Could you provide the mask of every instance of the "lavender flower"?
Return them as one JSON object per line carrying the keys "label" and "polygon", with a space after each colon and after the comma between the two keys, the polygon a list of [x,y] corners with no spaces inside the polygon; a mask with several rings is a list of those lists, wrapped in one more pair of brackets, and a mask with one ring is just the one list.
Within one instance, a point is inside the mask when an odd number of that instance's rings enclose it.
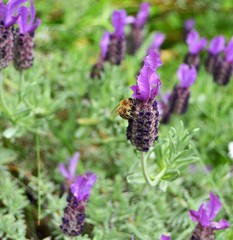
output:
{"label": "lavender flower", "polygon": [[101,72],[105,71],[104,70],[104,63],[107,57],[109,42],[110,44],[110,38],[111,34],[107,31],[103,34],[100,44],[100,47],[101,51],[99,59],[97,63],[93,66],[91,71],[90,76],[93,79],[97,78],[100,79],[101,77]]}
{"label": "lavender flower", "polygon": [[188,64],[189,66],[193,66],[197,69],[195,70],[199,70],[200,66],[200,52],[205,46],[207,42],[208,41],[204,38],[200,38],[199,34],[197,31],[193,30],[188,34],[186,41],[187,45],[188,43],[189,50],[188,54],[185,56],[184,63]]}
{"label": "lavender flower", "polygon": [[80,154],[81,153],[77,152],[71,157],[73,158],[69,159],[68,166],[66,166],[66,165],[62,163],[63,164],[59,164],[59,170],[60,172],[70,183],[74,181],[76,176],[75,173],[77,165],[79,160]]}
{"label": "lavender flower", "polygon": [[166,235],[162,235],[160,239],[161,240],[171,240],[171,238],[170,237]]}
{"label": "lavender flower", "polygon": [[140,7],[140,9],[136,17],[132,19],[131,27],[131,31],[128,37],[127,42],[127,49],[128,53],[133,55],[141,45],[143,40],[143,29],[149,15],[149,13],[150,5],[147,3],[142,3]]}
{"label": "lavender flower", "polygon": [[137,79],[136,85],[131,86],[133,93],[132,97],[133,105],[130,112],[130,116],[128,120],[128,126],[126,134],[128,140],[138,149],[136,150],[147,152],[149,149],[158,138],[158,118],[159,114],[158,110],[157,103],[154,99],[157,94],[158,94],[161,83],[159,77],[155,71],[162,63],[159,55],[155,50],[150,50],[148,56],[144,60],[144,64]]}
{"label": "lavender flower", "polygon": [[166,124],[169,122],[170,118],[170,116],[169,101],[171,94],[167,92],[162,98],[161,96],[161,100],[158,103],[158,110],[160,114],[160,122]]}
{"label": "lavender flower", "polygon": [[1,70],[8,66],[13,57],[13,26],[16,22],[20,15],[19,10],[20,5],[27,1],[28,0],[9,0],[7,4],[5,5],[1,0],[0,5],[0,70]]}
{"label": "lavender flower", "polygon": [[187,19],[184,23],[184,29],[188,31],[190,31],[194,29],[195,24],[195,20],[193,19]]}
{"label": "lavender flower", "polygon": [[220,54],[223,50],[225,46],[225,38],[222,36],[218,36],[214,38],[213,38],[210,44],[210,46],[208,50],[208,56],[205,62],[205,66],[206,70],[210,73],[213,73],[215,67],[217,62],[220,60]]}
{"label": "lavender flower", "polygon": [[110,36],[110,41],[108,45],[108,49],[106,57],[106,60],[110,61],[111,64],[114,64],[119,65],[123,59],[125,54],[126,46],[124,29],[125,25],[133,21],[133,17],[127,17],[126,11],[124,10],[117,10],[119,11],[114,11],[112,17],[112,24],[114,28],[114,32]]}
{"label": "lavender flower", "polygon": [[159,50],[160,48],[160,47],[164,41],[165,39],[165,35],[163,33],[159,32],[155,34],[153,40],[153,41],[149,49],[154,49]]}
{"label": "lavender flower", "polygon": [[148,2],[147,4],[146,2],[141,4],[140,9],[133,23],[133,25],[134,25],[139,28],[143,28],[143,27],[145,24],[149,15],[150,6]]}
{"label": "lavender flower", "polygon": [[24,6],[20,8],[20,14],[21,14],[18,20],[19,29],[17,31],[15,35],[14,46],[13,53],[14,51],[14,58],[13,56],[14,64],[15,68],[20,71],[30,68],[33,64],[34,54],[34,35],[35,31],[40,24],[41,24],[41,20],[37,18],[36,19],[36,14],[34,5],[33,0],[30,0],[30,8],[28,8]]}
{"label": "lavender flower", "polygon": [[185,64],[181,64],[177,72],[177,76],[180,81],[180,85],[175,86],[171,95],[169,99],[169,108],[170,112],[176,112],[174,113],[182,114],[186,112],[188,107],[188,103],[190,95],[190,93],[189,89],[196,79],[197,75],[197,73],[194,67],[189,68],[189,66]]}
{"label": "lavender flower", "polygon": [[212,193],[210,193],[210,201],[207,203],[205,202],[200,206],[198,211],[192,210],[189,211],[191,220],[198,223],[190,239],[197,239],[210,240],[214,239],[214,231],[216,230],[220,230],[228,228],[230,225],[228,221],[224,219],[222,219],[218,222],[211,221],[216,217],[216,216],[222,207],[222,205],[217,196]]}
{"label": "lavender flower", "polygon": [[70,190],[69,194],[67,198],[67,206],[64,210],[64,215],[62,219],[62,223],[60,227],[64,234],[65,234],[69,236],[77,236],[81,234],[83,230],[83,228],[85,221],[85,213],[87,202],[89,198],[91,190],[96,181],[97,178],[95,174],[90,172],[86,172],[85,174],[77,177],[74,183],[70,186]]}
{"label": "lavender flower", "polygon": [[218,60],[218,62],[217,62],[213,72],[214,81],[219,84],[222,85],[227,85],[229,82],[232,75],[233,67],[233,39],[232,37],[227,46],[224,50],[225,54],[225,58],[223,59]]}

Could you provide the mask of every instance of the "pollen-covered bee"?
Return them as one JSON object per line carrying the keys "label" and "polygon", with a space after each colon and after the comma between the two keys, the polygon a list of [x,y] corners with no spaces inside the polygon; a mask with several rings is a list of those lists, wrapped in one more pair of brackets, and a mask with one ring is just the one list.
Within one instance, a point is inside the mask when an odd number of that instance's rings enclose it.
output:
{"label": "pollen-covered bee", "polygon": [[120,115],[123,119],[130,119],[131,117],[131,111],[134,104],[134,100],[131,98],[127,98],[129,99],[124,99],[120,101],[119,105],[114,110],[114,116]]}

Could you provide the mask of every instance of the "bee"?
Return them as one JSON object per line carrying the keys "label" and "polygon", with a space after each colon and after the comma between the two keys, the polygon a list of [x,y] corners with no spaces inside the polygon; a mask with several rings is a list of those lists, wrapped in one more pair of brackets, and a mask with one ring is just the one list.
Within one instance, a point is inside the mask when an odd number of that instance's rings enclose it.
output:
{"label": "bee", "polygon": [[131,98],[127,98],[129,99],[124,99],[120,101],[119,105],[115,108],[113,112],[115,117],[118,115],[119,115],[124,119],[130,119],[131,117],[131,112],[132,108],[134,105],[134,100]]}

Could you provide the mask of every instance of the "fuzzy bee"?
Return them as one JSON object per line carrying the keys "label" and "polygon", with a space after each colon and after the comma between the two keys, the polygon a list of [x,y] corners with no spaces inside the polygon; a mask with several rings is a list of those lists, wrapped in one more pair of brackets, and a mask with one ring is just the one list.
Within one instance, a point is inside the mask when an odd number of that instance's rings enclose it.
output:
{"label": "fuzzy bee", "polygon": [[119,105],[114,109],[113,114],[115,118],[118,115],[122,117],[124,119],[130,119],[131,117],[131,112],[132,108],[134,105],[134,100],[131,98],[127,98],[129,99],[124,99],[120,101]]}

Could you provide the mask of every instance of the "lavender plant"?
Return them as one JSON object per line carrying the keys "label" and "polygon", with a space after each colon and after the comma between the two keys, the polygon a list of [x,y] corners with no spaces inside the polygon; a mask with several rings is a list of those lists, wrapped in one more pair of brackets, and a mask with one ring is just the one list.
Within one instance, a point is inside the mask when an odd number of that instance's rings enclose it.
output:
{"label": "lavender plant", "polygon": [[198,72],[201,63],[200,54],[201,50],[204,48],[207,42],[208,41],[204,38],[200,38],[198,31],[192,30],[188,35],[186,39],[186,43],[187,43],[189,48],[189,52],[185,55],[184,62],[190,66],[194,66]]}
{"label": "lavender plant", "polygon": [[134,55],[138,49],[141,45],[143,41],[143,32],[144,26],[146,22],[149,15],[150,6],[148,2],[147,4],[146,2],[141,4],[139,12],[138,12],[136,17],[134,19],[131,24],[131,30],[127,39],[127,52],[130,54]]}

